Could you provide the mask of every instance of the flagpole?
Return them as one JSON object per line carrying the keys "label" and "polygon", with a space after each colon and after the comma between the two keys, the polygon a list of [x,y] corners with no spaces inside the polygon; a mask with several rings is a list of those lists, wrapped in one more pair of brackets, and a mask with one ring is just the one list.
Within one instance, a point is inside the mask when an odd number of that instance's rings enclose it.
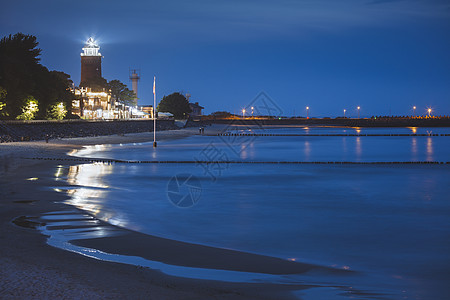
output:
{"label": "flagpole", "polygon": [[153,114],[154,124],[154,136],[153,147],[157,147],[156,136],[156,91],[155,86],[156,76],[154,76],[153,92],[154,96]]}

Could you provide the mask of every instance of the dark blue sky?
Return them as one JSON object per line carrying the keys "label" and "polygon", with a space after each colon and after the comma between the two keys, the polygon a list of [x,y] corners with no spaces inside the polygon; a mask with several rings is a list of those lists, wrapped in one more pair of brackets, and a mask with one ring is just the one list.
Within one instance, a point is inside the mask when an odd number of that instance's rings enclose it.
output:
{"label": "dark blue sky", "polygon": [[412,114],[412,106],[417,106],[417,113],[424,113],[428,106],[437,114],[450,114],[450,2],[446,0],[340,0],[276,1],[224,0],[95,1],[74,2],[65,0],[21,1],[8,0],[1,3],[0,32],[2,36],[19,32],[36,35],[43,51],[42,63],[49,68],[67,72],[78,85],[80,78],[80,54],[82,46],[89,36],[94,36],[99,42],[103,57],[103,75],[107,80],[118,79],[131,86],[128,77],[129,67],[141,69],[140,104],[152,104],[153,75],[157,76],[157,99],[176,91],[192,94],[191,100],[200,102],[208,113],[219,110],[238,112],[249,103],[261,91],[265,91],[286,115],[305,115],[305,107],[310,106],[310,116],[340,116],[345,107],[348,116],[356,116],[356,106],[361,105],[361,116],[393,114],[401,115]]}

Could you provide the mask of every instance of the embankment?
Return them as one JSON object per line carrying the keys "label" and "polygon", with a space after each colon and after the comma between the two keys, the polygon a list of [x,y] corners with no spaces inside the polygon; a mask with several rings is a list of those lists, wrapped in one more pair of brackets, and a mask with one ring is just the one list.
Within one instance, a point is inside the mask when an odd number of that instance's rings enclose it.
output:
{"label": "embankment", "polygon": [[[153,131],[153,121],[151,120],[95,120],[65,120],[61,121],[0,121],[0,142],[8,142],[51,139],[59,138],[82,137],[110,135],[117,134],[136,133]],[[175,129],[179,128],[175,125],[173,120],[158,120],[157,125],[157,131]]]}

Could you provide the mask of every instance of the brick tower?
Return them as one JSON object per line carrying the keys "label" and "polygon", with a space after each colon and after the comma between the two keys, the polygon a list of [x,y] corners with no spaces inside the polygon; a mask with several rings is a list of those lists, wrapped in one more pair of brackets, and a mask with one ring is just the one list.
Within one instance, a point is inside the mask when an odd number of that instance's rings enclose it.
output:
{"label": "brick tower", "polygon": [[101,53],[98,52],[100,48],[91,36],[82,49],[84,51],[81,55],[81,84],[86,83],[93,81],[102,77],[101,66]]}

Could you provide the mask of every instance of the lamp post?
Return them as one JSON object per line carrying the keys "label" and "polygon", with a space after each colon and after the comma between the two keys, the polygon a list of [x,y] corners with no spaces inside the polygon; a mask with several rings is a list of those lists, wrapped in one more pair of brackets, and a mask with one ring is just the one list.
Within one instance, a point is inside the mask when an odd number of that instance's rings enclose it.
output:
{"label": "lamp post", "polygon": [[346,109],[343,110],[344,115],[344,119],[345,117]]}
{"label": "lamp post", "polygon": [[416,106],[413,106],[413,114],[414,118],[416,115],[415,110],[416,112]]}
{"label": "lamp post", "polygon": [[358,120],[360,117],[360,106],[357,107],[358,113]]}
{"label": "lamp post", "polygon": [[253,117],[254,108],[252,105],[251,110],[251,115],[253,119]]}
{"label": "lamp post", "polygon": [[431,108],[428,108],[428,117],[431,117]]}
{"label": "lamp post", "polygon": [[247,110],[243,109],[242,112],[243,116],[243,120],[245,117],[245,111]]}
{"label": "lamp post", "polygon": [[307,119],[309,119],[309,108],[307,105],[306,109],[307,115]]}

